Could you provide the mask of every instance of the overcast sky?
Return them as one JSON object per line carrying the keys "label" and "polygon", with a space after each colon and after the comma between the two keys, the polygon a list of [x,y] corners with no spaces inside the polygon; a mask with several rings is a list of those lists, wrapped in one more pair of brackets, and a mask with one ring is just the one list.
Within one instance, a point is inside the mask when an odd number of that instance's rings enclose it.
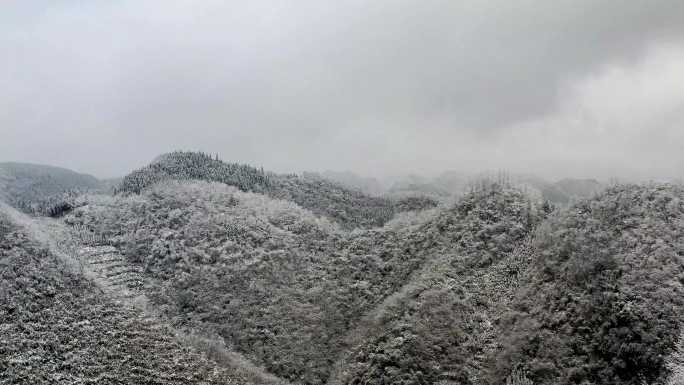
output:
{"label": "overcast sky", "polygon": [[224,160],[249,163],[276,171],[351,170],[366,175],[433,173],[445,170],[478,171],[501,168],[550,176],[595,176],[684,177],[684,1],[493,0],[465,1],[443,0],[365,0],[219,1],[135,0],[43,1],[17,0],[0,4],[0,160],[24,161],[64,166],[103,177],[118,176],[145,164],[157,155],[177,148],[219,153]]}

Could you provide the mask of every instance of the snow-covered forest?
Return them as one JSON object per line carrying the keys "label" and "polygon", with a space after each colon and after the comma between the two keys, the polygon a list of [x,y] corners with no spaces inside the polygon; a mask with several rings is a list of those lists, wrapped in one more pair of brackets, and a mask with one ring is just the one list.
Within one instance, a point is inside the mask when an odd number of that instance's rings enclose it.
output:
{"label": "snow-covered forest", "polygon": [[176,0],[53,1],[0,1],[0,385],[684,385],[684,0],[553,0],[310,0],[200,1]]}
{"label": "snow-covered forest", "polygon": [[[684,189],[676,184],[613,184],[587,198],[555,202],[507,174],[473,182],[449,199],[438,200],[421,195],[372,197],[318,175],[279,175],[248,166],[228,164],[203,153],[176,152],[158,158],[149,166],[128,175],[111,191],[47,167],[33,177],[5,178],[4,197],[16,197],[20,187],[32,192],[25,199],[69,192],[58,204],[60,210],[29,210],[23,200],[7,199],[2,221],[2,342],[0,365],[7,381],[85,381],[123,376],[130,383],[154,377],[159,384],[173,383],[414,384],[472,384],[677,383],[680,374],[684,271],[682,252]],[[139,344],[150,357],[143,369],[130,370],[141,361],[131,349]],[[586,182],[565,182],[566,191],[586,189]],[[54,342],[72,338],[82,334],[77,345]]]}

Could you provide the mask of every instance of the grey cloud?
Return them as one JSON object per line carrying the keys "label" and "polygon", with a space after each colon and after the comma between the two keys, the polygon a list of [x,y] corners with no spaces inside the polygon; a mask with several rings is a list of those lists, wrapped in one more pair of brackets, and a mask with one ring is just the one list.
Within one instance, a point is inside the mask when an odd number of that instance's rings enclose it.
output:
{"label": "grey cloud", "polygon": [[[16,2],[0,14],[0,49],[6,58],[0,62],[0,158],[50,163],[108,176],[121,174],[163,152],[178,148],[219,152],[227,160],[247,162],[283,172],[310,169],[352,169],[366,174],[435,171],[439,168],[537,167],[545,173],[579,173],[570,158],[589,155],[577,149],[561,161],[544,148],[574,148],[573,138],[547,134],[564,142],[518,155],[513,136],[522,142],[542,143],[550,125],[571,127],[566,105],[578,100],[562,93],[576,84],[584,84],[606,66],[615,65],[628,70],[648,56],[652,45],[671,44],[678,50],[684,40],[684,3],[677,1],[487,1],[259,1],[248,2],[132,1],[98,1]],[[684,121],[684,112],[675,108],[661,130]],[[590,159],[609,159],[592,153]],[[589,143],[586,147],[603,150]]]}

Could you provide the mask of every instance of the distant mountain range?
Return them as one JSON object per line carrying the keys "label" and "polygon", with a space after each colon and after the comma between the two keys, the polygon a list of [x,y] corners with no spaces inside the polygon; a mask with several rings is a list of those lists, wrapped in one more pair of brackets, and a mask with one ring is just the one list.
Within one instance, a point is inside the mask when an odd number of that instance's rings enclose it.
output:
{"label": "distant mountain range", "polygon": [[343,173],[325,172],[320,175],[350,188],[354,188],[371,195],[395,197],[418,196],[427,196],[439,200],[443,200],[461,195],[474,185],[483,180],[496,181],[501,178],[507,178],[507,182],[527,190],[539,199],[545,199],[556,204],[567,204],[578,199],[588,198],[603,190],[607,185],[593,179],[566,178],[553,182],[532,175],[495,173],[468,174],[456,172],[445,172],[436,177],[430,178],[412,175],[395,178],[390,182],[383,183],[374,178],[363,177],[348,171]]}
{"label": "distant mountain range", "polygon": [[[106,185],[92,177],[50,167],[0,164],[4,204],[0,202],[0,343],[0,383],[31,383],[278,384],[474,384],[479,385],[680,384],[684,355],[684,187],[674,184],[602,184],[592,179],[565,179],[552,183],[532,176],[444,174],[436,178],[409,177],[371,196],[375,181],[345,173],[282,175],[245,165],[227,163],[203,153],[175,152],[158,157],[151,164]],[[47,201],[62,210],[32,210]]]}

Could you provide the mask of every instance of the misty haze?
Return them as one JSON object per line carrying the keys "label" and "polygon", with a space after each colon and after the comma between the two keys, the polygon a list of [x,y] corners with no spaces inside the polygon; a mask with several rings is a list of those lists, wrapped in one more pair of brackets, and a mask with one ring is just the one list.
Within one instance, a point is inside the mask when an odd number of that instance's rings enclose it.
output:
{"label": "misty haze", "polygon": [[0,12],[0,384],[34,384],[503,385],[684,385],[684,2],[672,0],[636,1],[599,0],[255,1],[120,0],[116,1],[3,1]]}

